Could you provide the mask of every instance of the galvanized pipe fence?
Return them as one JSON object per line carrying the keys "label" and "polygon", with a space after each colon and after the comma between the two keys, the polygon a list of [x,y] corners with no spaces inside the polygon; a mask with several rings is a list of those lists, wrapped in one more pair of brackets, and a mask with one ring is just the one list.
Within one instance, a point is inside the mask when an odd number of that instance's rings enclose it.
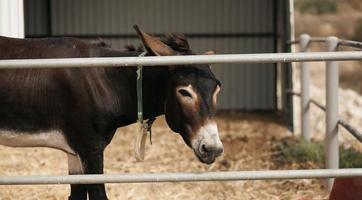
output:
{"label": "galvanized pipe fence", "polygon": [[[310,94],[309,90],[310,84],[310,76],[308,63],[300,62],[300,67],[301,91],[300,95],[301,101],[301,135],[304,140],[309,141],[311,136],[310,129],[310,103],[312,103],[326,112],[326,133],[325,137],[326,155],[326,168],[331,169],[339,169],[339,153],[338,130],[338,123],[352,134],[355,138],[361,142],[362,136],[356,129],[345,121],[339,119],[338,112],[338,96],[339,80],[338,63],[335,61],[326,61],[326,107],[323,106],[316,101],[310,98]],[[362,42],[347,40],[343,40],[333,36],[325,38],[323,37],[311,37],[307,34],[301,34],[298,40],[290,42],[292,44],[299,44],[301,52],[309,52],[309,47],[312,42],[325,43],[326,47],[329,52],[336,52],[339,45],[347,46],[362,49]],[[328,179],[327,186],[330,190],[333,183],[333,179]]]}
{"label": "galvanized pipe fence", "polygon": [[[80,58],[58,59],[42,59],[20,60],[0,60],[0,69],[31,68],[65,68],[74,67],[78,68],[85,67],[128,67],[140,65],[145,66],[176,65],[199,64],[234,63],[268,63],[291,62],[328,61],[332,67],[331,74],[335,73],[335,66],[332,61],[351,60],[362,60],[362,52],[350,51],[343,52],[332,52],[276,53],[254,54],[236,54],[214,55],[176,56],[150,57],[130,57],[108,58]],[[280,179],[329,178],[336,177],[353,177],[358,176],[362,177],[362,169],[319,169],[315,170],[298,170],[256,171],[218,172],[192,173],[159,173],[137,174],[101,175],[79,175],[57,176],[26,176],[0,177],[0,185],[27,184],[69,184],[74,183],[81,184],[104,183],[125,183],[148,182],[210,181],[226,181],[249,180]],[[339,118],[333,117],[331,125],[330,123],[332,140],[334,139],[335,129],[335,119]],[[332,80],[330,89],[336,90],[335,80]],[[337,108],[329,105],[328,109]],[[331,94],[334,99],[336,94]],[[331,101],[332,104],[337,101]]]}
{"label": "galvanized pipe fence", "polygon": [[[361,50],[362,48],[362,42],[349,40],[342,39],[338,39],[338,45],[340,46],[344,46],[351,47]],[[327,39],[326,37],[311,37],[307,34],[301,34],[299,38],[299,39],[293,41],[289,41],[286,43],[291,44],[301,44],[301,36],[304,35],[308,37],[310,42],[321,43],[325,43]]]}
{"label": "galvanized pipe fence", "polygon": [[311,170],[277,170],[255,171],[238,171],[216,172],[188,173],[155,173],[123,174],[113,174],[97,175],[93,174],[85,175],[50,176],[4,176],[0,178],[0,185],[33,185],[56,184],[89,184],[112,183],[136,183],[159,182],[188,182],[211,181],[230,181],[253,180],[270,180],[293,179],[316,179],[336,177],[362,177],[362,169],[315,169]]}
{"label": "galvanized pipe fence", "polygon": [[345,51],[343,52],[321,52],[291,53],[272,53],[250,54],[231,54],[209,55],[170,56],[134,57],[120,57],[86,58],[74,58],[52,59],[24,59],[4,60],[0,60],[0,69],[31,68],[79,68],[102,67],[119,67],[150,66],[180,65],[203,64],[220,64],[243,63],[277,63],[296,62],[327,61],[359,60],[361,60],[362,52],[350,51]]}
{"label": "galvanized pipe fence", "polygon": [[[362,133],[360,132],[346,121],[342,119],[339,119],[338,122],[338,124],[342,126],[344,128],[354,136],[358,141],[362,143]],[[327,108],[320,103],[313,99],[310,99],[309,104],[313,104],[314,105],[321,110],[325,112],[327,111]],[[286,92],[299,97],[303,96],[300,94],[302,93],[295,92],[291,90],[287,90]]]}

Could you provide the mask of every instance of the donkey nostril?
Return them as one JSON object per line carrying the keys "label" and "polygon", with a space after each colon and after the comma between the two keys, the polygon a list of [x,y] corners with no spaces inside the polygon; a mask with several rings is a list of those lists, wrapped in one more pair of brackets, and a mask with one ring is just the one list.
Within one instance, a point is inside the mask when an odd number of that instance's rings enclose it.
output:
{"label": "donkey nostril", "polygon": [[201,150],[203,153],[207,153],[208,151],[208,150],[205,144],[202,144],[201,146]]}
{"label": "donkey nostril", "polygon": [[222,146],[220,147],[213,145],[202,144],[201,143],[199,152],[203,155],[213,155],[217,157],[218,156],[222,154],[224,150]]}

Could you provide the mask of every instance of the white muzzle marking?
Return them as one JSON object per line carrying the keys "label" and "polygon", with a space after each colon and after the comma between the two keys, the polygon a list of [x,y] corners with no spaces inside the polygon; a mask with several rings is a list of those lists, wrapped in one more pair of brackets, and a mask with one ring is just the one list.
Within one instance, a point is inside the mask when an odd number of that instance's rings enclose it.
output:
{"label": "white muzzle marking", "polygon": [[223,145],[219,137],[218,130],[217,126],[215,122],[210,122],[203,126],[198,130],[197,135],[192,142],[192,147],[194,151],[199,158],[202,162],[211,163],[223,152]]}

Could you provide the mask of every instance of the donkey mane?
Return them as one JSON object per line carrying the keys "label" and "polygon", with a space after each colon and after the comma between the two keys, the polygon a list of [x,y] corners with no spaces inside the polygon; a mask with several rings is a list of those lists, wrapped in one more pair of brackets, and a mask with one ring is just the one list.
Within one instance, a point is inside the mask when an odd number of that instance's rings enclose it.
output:
{"label": "donkey mane", "polygon": [[137,47],[134,45],[127,44],[129,45],[125,45],[125,47],[124,47],[126,51],[135,52],[143,52],[144,50],[143,46],[141,44]]}
{"label": "donkey mane", "polygon": [[111,48],[111,47],[110,43],[108,43],[101,38],[100,38],[90,41],[90,43],[99,47]]}

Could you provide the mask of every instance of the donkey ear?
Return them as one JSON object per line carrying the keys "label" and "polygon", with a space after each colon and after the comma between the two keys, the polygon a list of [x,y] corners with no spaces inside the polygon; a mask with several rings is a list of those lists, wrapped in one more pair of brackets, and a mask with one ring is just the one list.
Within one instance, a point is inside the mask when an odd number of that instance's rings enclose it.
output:
{"label": "donkey ear", "polygon": [[[206,52],[205,51],[204,55],[215,55],[215,51],[211,50],[210,50]],[[212,65],[208,64],[210,65],[208,65],[210,70],[212,70]]]}
{"label": "donkey ear", "polygon": [[171,48],[162,42],[159,38],[151,36],[146,33],[145,33],[139,29],[137,25],[133,25],[134,28],[141,39],[143,44],[149,53],[153,53],[154,55],[161,56],[165,56],[176,55],[176,52]]}
{"label": "donkey ear", "polygon": [[186,37],[184,34],[180,33],[166,33],[165,35],[165,39],[163,40],[162,41],[174,50],[180,54],[190,51],[190,47]]}

